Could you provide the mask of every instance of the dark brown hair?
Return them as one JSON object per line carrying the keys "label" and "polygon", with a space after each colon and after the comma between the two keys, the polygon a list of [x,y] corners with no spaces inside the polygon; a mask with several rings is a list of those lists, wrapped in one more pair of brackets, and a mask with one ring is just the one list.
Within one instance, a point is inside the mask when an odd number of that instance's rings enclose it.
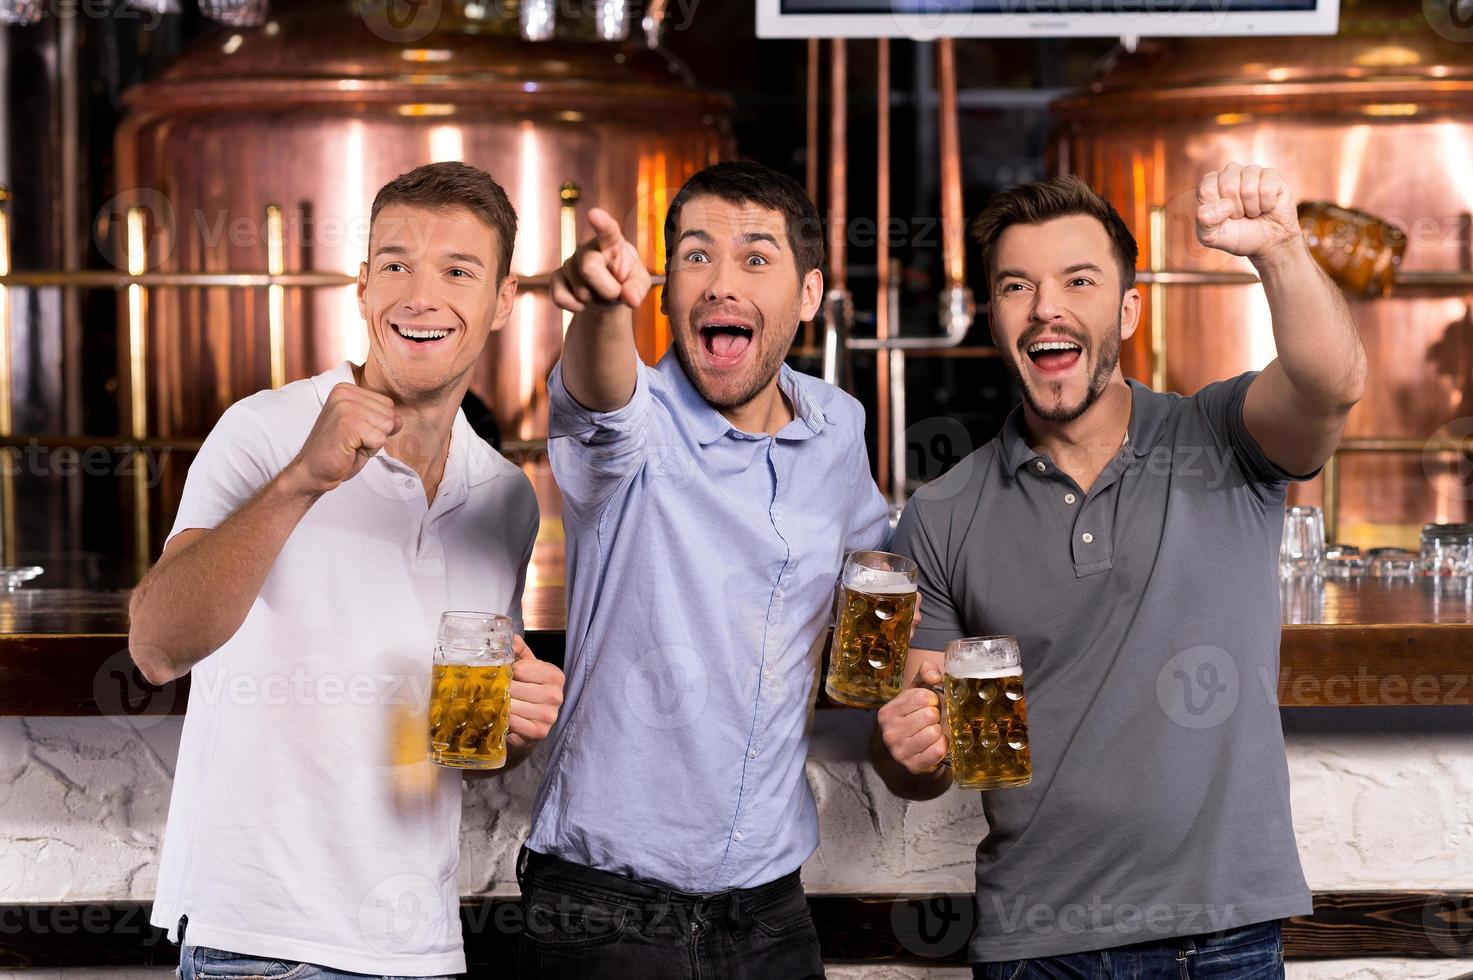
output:
{"label": "dark brown hair", "polygon": [[440,211],[462,208],[471,212],[496,232],[498,243],[497,284],[508,274],[517,228],[517,215],[502,187],[485,171],[458,161],[445,161],[423,165],[399,176],[382,187],[376,196],[371,209],[371,224],[383,208],[392,205],[402,205]]}
{"label": "dark brown hair", "polygon": [[709,195],[734,204],[752,204],[781,213],[785,220],[789,245],[794,255],[800,281],[809,271],[820,268],[824,254],[822,230],[818,212],[803,187],[791,178],[775,170],[751,161],[727,161],[705,168],[688,178],[668,207],[664,228],[667,272],[677,235],[681,209],[692,198]]}
{"label": "dark brown hair", "polygon": [[1083,215],[1095,218],[1103,225],[1111,240],[1121,274],[1122,292],[1134,286],[1138,246],[1130,230],[1114,207],[1077,176],[1066,174],[1041,181],[1020,185],[995,195],[972,222],[971,235],[983,248],[983,261],[990,295],[995,271],[995,255],[997,243],[1006,229],[1014,224],[1037,224],[1069,215]]}

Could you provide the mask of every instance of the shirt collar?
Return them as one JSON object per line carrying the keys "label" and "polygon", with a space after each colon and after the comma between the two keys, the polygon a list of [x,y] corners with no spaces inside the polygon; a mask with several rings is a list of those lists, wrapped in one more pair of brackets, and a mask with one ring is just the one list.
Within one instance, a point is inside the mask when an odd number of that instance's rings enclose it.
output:
{"label": "shirt collar", "polygon": [[[676,405],[701,446],[708,445],[730,432],[737,431],[723,415],[706,401],[687,376],[673,344],[658,363],[657,368],[668,380]],[[807,439],[821,431],[827,420],[818,404],[811,386],[814,380],[782,364],[778,374],[778,386],[793,407],[795,418],[776,434],[776,438],[787,440]]]}
{"label": "shirt collar", "polygon": [[[1126,379],[1132,396],[1132,407],[1124,448],[1129,448],[1136,457],[1145,456],[1154,447],[1160,436],[1163,423],[1169,411],[1168,400],[1134,379]],[[1023,407],[1020,403],[1010,412],[1000,433],[1004,460],[1010,473],[1016,473],[1019,468],[1039,458],[1040,454],[1029,445],[1024,419]]]}

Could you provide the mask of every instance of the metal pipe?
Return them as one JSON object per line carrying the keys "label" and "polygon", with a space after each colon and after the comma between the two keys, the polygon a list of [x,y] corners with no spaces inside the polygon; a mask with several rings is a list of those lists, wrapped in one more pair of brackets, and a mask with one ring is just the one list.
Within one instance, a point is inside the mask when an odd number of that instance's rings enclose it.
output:
{"label": "metal pipe", "polygon": [[1149,269],[1152,274],[1148,286],[1149,308],[1149,321],[1152,353],[1151,386],[1157,392],[1167,392],[1166,332],[1164,284],[1158,277],[1165,269],[1165,255],[1166,209],[1162,206],[1152,206],[1149,213]]}
{"label": "metal pipe", "polygon": [[[144,439],[147,429],[146,345],[147,307],[146,287],[135,282],[127,286],[129,374],[129,433],[135,439]],[[147,570],[150,556],[149,537],[149,508],[147,471],[139,450],[134,456],[133,501],[133,534],[135,575],[140,580]],[[128,273],[133,277],[141,276],[146,268],[145,210],[137,205],[127,208],[125,230]]]}
{"label": "metal pipe", "polygon": [[[0,436],[9,437],[12,433],[13,421],[11,404],[13,383],[11,357],[11,305],[7,287],[0,284]],[[0,473],[0,509],[3,513],[3,522],[0,527],[4,539],[0,543],[0,558],[6,566],[14,567],[17,563],[14,467],[6,465]],[[12,198],[9,189],[0,184],[0,276],[10,271],[9,203]]]}
{"label": "metal pipe", "polygon": [[[893,504],[900,505],[905,502],[907,483],[907,410],[905,372],[906,356],[903,350],[897,349],[888,354],[891,392],[891,418],[890,423],[892,474],[890,489],[890,499]],[[898,325],[900,313],[900,291],[892,289],[889,294],[890,321]],[[900,273],[900,261],[891,259],[891,277],[898,280]]]}
{"label": "metal pipe", "polygon": [[[44,270],[15,272],[0,276],[0,286],[65,286],[87,288],[125,289],[134,285],[152,288],[193,287],[232,288],[259,288],[277,285],[294,288],[327,288],[356,285],[356,275],[321,272],[301,272],[276,274],[248,272],[188,273],[145,272],[136,275],[98,270],[83,270],[75,272]],[[519,293],[541,293],[549,288],[551,272],[519,277]],[[651,273],[652,285],[664,284],[665,275]]]}
{"label": "metal pipe", "polygon": [[846,346],[852,315],[852,304],[847,287],[846,264],[847,226],[847,71],[845,40],[841,38],[831,41],[832,57],[830,122],[830,194],[829,276],[824,309],[824,352],[822,374],[825,381],[843,388],[848,386],[848,360]]}
{"label": "metal pipe", "polygon": [[[570,180],[563,182],[560,189],[559,227],[560,245],[559,255],[565,259],[571,256],[577,250],[577,205],[581,198],[581,188],[578,183]],[[562,335],[565,340],[573,316],[571,311],[563,310],[561,320]]]}
{"label": "metal pipe", "polygon": [[[890,218],[890,50],[888,37],[877,40],[876,191],[876,336],[880,340],[890,339],[892,318],[888,225]],[[891,412],[892,386],[890,350],[882,348],[876,352],[877,403],[876,470],[880,488],[890,488],[893,499],[894,489],[891,476],[892,434],[897,421]],[[903,423],[903,411],[899,422]]]}
{"label": "metal pipe", "polygon": [[810,201],[818,201],[819,163],[819,131],[820,65],[821,51],[819,38],[810,38],[807,43],[806,105],[805,118],[805,158],[806,178],[805,185]]}
{"label": "metal pipe", "polygon": [[970,328],[975,314],[975,303],[966,282],[964,237],[965,227],[959,136],[955,52],[954,39],[944,38],[937,42],[938,123],[940,148],[940,183],[943,262],[946,285],[940,297],[938,312],[946,337],[958,344]]}
{"label": "metal pipe", "polygon": [[[276,283],[267,286],[268,312],[270,381],[272,389],[283,387],[286,381],[285,320],[285,287]],[[284,225],[282,207],[276,204],[269,204],[266,209],[267,263],[268,273],[273,276],[284,275]]]}
{"label": "metal pipe", "polygon": [[1339,476],[1340,472],[1338,454],[1332,453],[1323,468],[1323,510],[1327,542],[1336,542],[1338,537]]}

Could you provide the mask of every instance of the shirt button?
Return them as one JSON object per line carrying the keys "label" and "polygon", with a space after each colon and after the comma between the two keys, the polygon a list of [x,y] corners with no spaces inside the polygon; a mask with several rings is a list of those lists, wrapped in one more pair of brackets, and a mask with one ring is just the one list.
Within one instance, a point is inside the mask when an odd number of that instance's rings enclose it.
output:
{"label": "shirt button", "polygon": [[758,750],[752,749],[749,753],[749,758],[756,759],[758,755]]}
{"label": "shirt button", "polygon": [[1035,464],[1037,471],[1042,472],[1046,471],[1046,464],[1042,461],[1037,461]]}
{"label": "shirt button", "polygon": [[412,478],[407,478],[405,481],[406,488],[413,488],[415,485],[415,480]]}
{"label": "shirt button", "polygon": [[1076,500],[1075,494],[1071,493],[1067,493],[1064,498],[1065,503],[1072,505]]}
{"label": "shirt button", "polygon": [[784,590],[780,587],[775,590],[774,597],[781,600],[784,596]]}
{"label": "shirt button", "polygon": [[744,833],[740,831],[736,831],[733,835],[733,839],[739,842],[744,839]]}
{"label": "shirt button", "polygon": [[1082,540],[1085,544],[1089,544],[1093,542],[1094,536],[1089,532],[1084,532],[1082,535]]}
{"label": "shirt button", "polygon": [[772,675],[772,669],[769,667],[763,669],[763,675],[765,679],[771,679]]}

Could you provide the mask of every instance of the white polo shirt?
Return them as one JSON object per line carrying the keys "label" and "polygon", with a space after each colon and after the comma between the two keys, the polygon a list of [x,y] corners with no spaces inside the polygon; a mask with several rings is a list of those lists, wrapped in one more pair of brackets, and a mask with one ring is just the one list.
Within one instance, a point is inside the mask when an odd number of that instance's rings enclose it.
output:
{"label": "white polo shirt", "polygon": [[[445,610],[502,611],[521,625],[520,597],[538,523],[537,504],[528,478],[478,437],[458,412],[442,484],[431,507],[414,470],[381,451],[358,475],[319,499],[288,539],[237,634],[193,669],[152,917],[176,941],[178,919],[188,915],[187,942],[255,956],[313,963],[352,972],[410,977],[465,971],[456,876],[462,776],[427,762],[424,718],[438,616]],[[190,468],[172,536],[188,528],[214,528],[282,470],[298,453],[334,384],[354,380],[347,362],[330,372],[243,399],[225,412]]]}

